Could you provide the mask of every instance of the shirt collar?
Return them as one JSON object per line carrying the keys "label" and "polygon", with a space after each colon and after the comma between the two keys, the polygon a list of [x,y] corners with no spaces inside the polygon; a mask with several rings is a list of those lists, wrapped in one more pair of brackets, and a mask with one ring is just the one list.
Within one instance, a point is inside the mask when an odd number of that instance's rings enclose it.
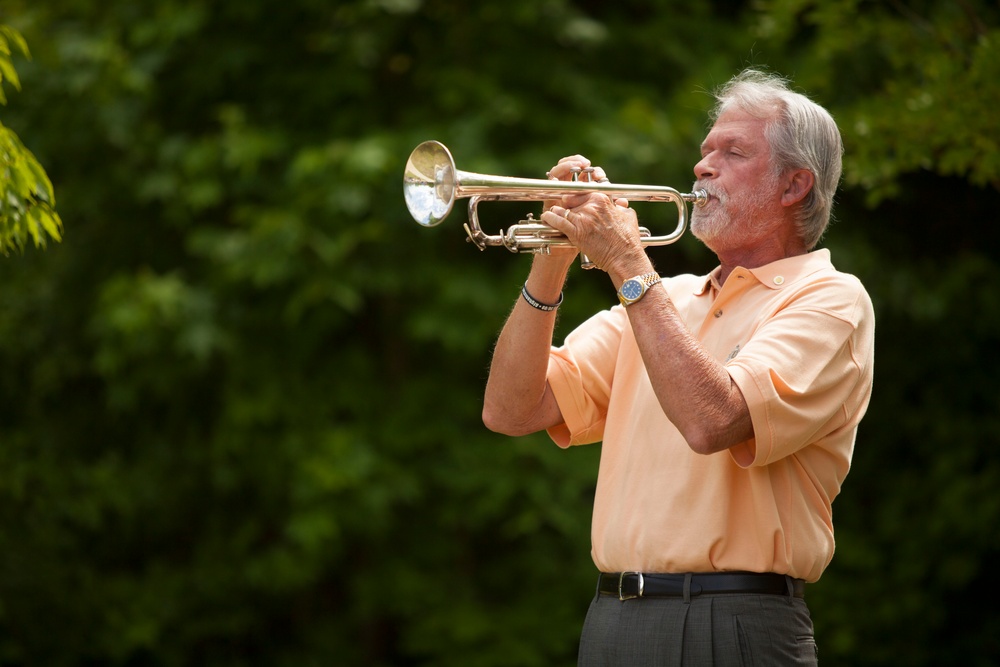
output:
{"label": "shirt collar", "polygon": [[[832,267],[831,257],[829,249],[824,248],[800,255],[781,259],[753,269],[738,267],[730,274],[729,279],[741,272],[751,274],[764,286],[777,290],[796,282],[803,277],[820,270]],[[700,288],[695,293],[696,297],[703,295],[710,289],[720,290],[722,286],[719,282],[722,267],[718,266],[707,275]]]}

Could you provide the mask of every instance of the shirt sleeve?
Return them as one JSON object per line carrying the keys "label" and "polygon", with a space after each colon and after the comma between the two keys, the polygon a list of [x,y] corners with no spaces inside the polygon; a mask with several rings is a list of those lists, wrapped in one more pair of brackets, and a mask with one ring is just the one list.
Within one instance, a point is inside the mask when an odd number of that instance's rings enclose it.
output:
{"label": "shirt sleeve", "polygon": [[766,465],[791,454],[808,445],[819,442],[839,430],[855,427],[866,409],[871,390],[873,363],[874,315],[871,301],[859,282],[852,280],[845,284],[838,281],[819,282],[790,297],[781,308],[761,324],[737,356],[727,364],[727,370],[741,391],[750,410],[755,438],[730,449],[735,462],[743,467]]}
{"label": "shirt sleeve", "polygon": [[547,433],[560,448],[602,441],[615,368],[621,342],[623,327],[627,322],[623,308],[617,307],[596,314],[568,335],[563,345],[551,350],[547,378],[562,413],[564,423],[550,428]]}

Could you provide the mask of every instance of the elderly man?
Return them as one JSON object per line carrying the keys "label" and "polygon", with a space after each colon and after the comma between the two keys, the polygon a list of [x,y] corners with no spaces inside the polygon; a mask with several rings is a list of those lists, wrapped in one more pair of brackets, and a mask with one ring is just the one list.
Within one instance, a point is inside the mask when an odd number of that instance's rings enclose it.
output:
{"label": "elderly man", "polygon": [[[708,203],[692,210],[691,232],[718,256],[720,264],[706,276],[660,277],[640,243],[636,216],[625,200],[612,201],[604,194],[579,195],[549,204],[541,219],[562,232],[610,278],[622,304],[597,314],[568,335],[562,347],[551,347],[563,283],[576,253],[570,249],[534,258],[524,289],[496,342],[482,416],[489,429],[516,436],[545,429],[560,447],[603,442],[592,524],[592,557],[601,573],[580,641],[580,665],[763,665],[816,664],[817,652],[804,586],[818,579],[835,551],[831,506],[848,471],[857,430],[870,398],[873,368],[874,315],[870,299],[858,279],[834,269],[828,250],[814,250],[827,225],[841,169],[842,144],[836,124],[824,109],[789,88],[783,79],[751,70],[738,75],[718,92],[713,125],[702,145],[695,186],[708,192]],[[580,155],[561,159],[549,177],[566,180],[572,168],[591,165]]]}

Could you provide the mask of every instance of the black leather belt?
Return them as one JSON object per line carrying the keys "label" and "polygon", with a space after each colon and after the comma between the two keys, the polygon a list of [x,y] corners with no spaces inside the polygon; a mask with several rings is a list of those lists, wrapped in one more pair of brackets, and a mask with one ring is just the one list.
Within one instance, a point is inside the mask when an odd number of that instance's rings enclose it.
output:
{"label": "black leather belt", "polygon": [[774,573],[731,572],[711,573],[676,574],[623,572],[619,573],[601,573],[599,583],[599,593],[613,595],[622,600],[649,597],[691,597],[703,594],[768,594],[804,598],[805,581]]}

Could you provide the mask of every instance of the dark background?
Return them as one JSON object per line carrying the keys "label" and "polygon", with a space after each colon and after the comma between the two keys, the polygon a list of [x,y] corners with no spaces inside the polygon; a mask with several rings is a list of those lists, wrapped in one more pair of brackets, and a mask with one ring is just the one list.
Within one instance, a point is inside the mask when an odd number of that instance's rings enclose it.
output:
{"label": "dark background", "polygon": [[[864,280],[877,311],[876,380],[870,410],[859,432],[852,472],[834,506],[838,554],[810,596],[823,665],[991,665],[1000,663],[1000,614],[994,608],[1000,547],[1000,395],[996,380],[1000,317],[997,239],[1000,201],[1000,8],[988,0],[637,2],[390,0],[4,0],[0,19],[26,37],[32,59],[14,55],[22,85],[0,114],[49,172],[65,229],[64,241],[0,260],[0,665],[439,665],[574,665],[578,634],[596,577],[589,555],[589,520],[599,446],[560,451],[543,436],[512,439],[489,433],[479,419],[490,348],[527,272],[530,257],[495,249],[482,254],[464,242],[462,207],[435,230],[417,227],[404,208],[400,176],[411,148],[434,138],[450,146],[461,170],[538,178],[559,158],[579,151],[605,167],[615,181],[690,188],[714,88],[748,65],[782,72],[837,117],[847,144],[843,185],[826,240],[838,267]],[[573,270],[556,337],[616,298],[604,274]],[[715,259],[688,235],[675,245],[650,251],[662,273],[708,272]],[[531,204],[482,206],[487,232],[511,225]],[[673,228],[671,206],[641,209],[644,223],[662,234]]]}

